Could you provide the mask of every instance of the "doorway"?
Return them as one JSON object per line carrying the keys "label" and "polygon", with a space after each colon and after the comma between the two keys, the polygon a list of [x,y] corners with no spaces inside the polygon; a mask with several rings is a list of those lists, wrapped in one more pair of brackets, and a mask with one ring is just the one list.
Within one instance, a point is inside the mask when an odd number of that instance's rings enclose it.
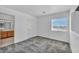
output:
{"label": "doorway", "polygon": [[14,42],[14,19],[15,17],[14,16],[2,13],[0,13],[0,47],[2,47],[6,46],[10,44],[13,44]]}

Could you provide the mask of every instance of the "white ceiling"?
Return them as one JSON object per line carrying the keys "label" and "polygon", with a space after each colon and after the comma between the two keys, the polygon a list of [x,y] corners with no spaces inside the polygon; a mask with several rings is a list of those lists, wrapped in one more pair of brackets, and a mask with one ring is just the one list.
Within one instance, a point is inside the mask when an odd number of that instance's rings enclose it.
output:
{"label": "white ceiling", "polygon": [[21,12],[30,14],[34,16],[38,16],[50,14],[59,12],[69,10],[75,10],[77,7],[77,5],[4,5],[0,7],[4,7],[16,10]]}

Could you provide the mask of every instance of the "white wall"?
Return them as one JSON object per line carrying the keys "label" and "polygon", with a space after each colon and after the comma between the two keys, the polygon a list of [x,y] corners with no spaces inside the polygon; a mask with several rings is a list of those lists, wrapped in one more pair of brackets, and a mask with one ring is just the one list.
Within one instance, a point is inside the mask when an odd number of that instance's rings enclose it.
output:
{"label": "white wall", "polygon": [[53,19],[54,17],[67,16],[69,20],[69,11],[64,11],[66,12],[62,12],[55,14],[54,14],[43,16],[38,17],[38,25],[39,23],[38,28],[39,26],[38,31],[38,35],[41,36],[53,39],[59,40],[60,41],[69,42],[69,32],[68,31],[64,32],[60,31],[52,31],[51,28],[51,22],[50,24],[52,18]]}
{"label": "white wall", "polygon": [[73,13],[71,19],[71,28],[70,39],[70,43],[72,51],[72,52],[79,53],[79,11],[77,11]]}
{"label": "white wall", "polygon": [[77,32],[72,31],[70,34],[70,43],[71,49],[73,53],[79,53],[79,34],[75,33]]}
{"label": "white wall", "polygon": [[37,27],[36,29],[37,25],[36,26],[37,22],[37,19],[34,17],[30,15],[26,14],[13,10],[6,8],[4,8],[0,7],[0,12],[7,13],[5,14],[10,14],[15,16],[15,30],[14,28],[15,32],[14,41],[15,43],[25,40],[29,38],[37,35]]}
{"label": "white wall", "polygon": [[77,11],[73,13],[72,13],[71,17],[72,15],[71,24],[71,30],[74,31],[79,34],[79,25],[78,27],[79,21],[79,11]]}

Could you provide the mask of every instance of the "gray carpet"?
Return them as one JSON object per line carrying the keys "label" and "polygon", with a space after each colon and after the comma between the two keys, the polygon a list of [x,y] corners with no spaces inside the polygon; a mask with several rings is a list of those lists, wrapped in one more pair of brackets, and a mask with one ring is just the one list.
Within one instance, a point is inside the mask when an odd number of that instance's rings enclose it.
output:
{"label": "gray carpet", "polygon": [[39,36],[35,37],[29,39],[22,42],[21,42],[14,44],[8,46],[3,48],[0,48],[0,53],[71,53],[71,50],[69,44],[67,43],[55,40],[42,37],[37,37]]}

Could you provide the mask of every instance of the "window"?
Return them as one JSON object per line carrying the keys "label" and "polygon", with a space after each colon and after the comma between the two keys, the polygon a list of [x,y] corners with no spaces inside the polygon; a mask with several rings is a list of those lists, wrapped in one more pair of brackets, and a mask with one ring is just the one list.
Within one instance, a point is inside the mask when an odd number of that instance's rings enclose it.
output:
{"label": "window", "polygon": [[51,20],[51,29],[54,30],[58,31],[62,31],[65,30],[63,31],[67,30],[68,24],[68,18],[66,17],[62,17],[60,18],[55,18]]}
{"label": "window", "polygon": [[0,22],[0,29],[3,29],[4,27],[4,22]]}

